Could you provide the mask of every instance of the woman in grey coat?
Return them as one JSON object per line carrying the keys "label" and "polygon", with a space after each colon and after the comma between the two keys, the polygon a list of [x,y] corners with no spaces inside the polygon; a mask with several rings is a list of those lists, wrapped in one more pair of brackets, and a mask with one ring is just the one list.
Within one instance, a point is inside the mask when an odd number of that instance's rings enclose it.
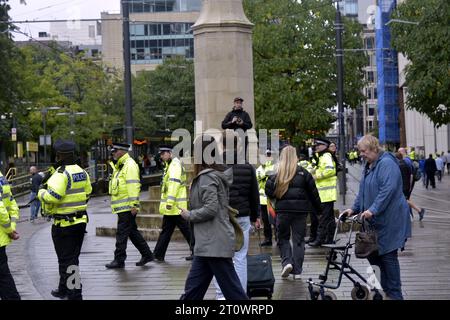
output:
{"label": "woman in grey coat", "polygon": [[[182,208],[180,214],[192,224],[195,242],[194,247],[194,257],[190,271],[185,284],[185,291],[181,298],[183,300],[199,300],[203,299],[213,277],[215,277],[224,295],[227,300],[244,300],[248,298],[235,271],[232,259],[234,254],[235,244],[235,233],[228,214],[228,191],[232,181],[232,170],[225,171],[226,167],[218,164],[207,161],[202,156],[202,164],[195,164],[195,177],[192,182],[190,190],[189,211]],[[194,142],[195,147],[201,148],[203,156],[205,148],[209,146],[208,150],[217,150],[217,144],[213,138],[205,136]],[[211,157],[215,157],[214,151]]]}

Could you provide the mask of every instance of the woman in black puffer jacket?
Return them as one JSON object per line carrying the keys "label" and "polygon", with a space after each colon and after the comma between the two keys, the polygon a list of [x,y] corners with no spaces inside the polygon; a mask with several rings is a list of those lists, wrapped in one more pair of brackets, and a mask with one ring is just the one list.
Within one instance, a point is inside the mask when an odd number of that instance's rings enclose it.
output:
{"label": "woman in black puffer jacket", "polygon": [[[321,204],[319,194],[314,181],[311,175],[308,171],[297,165],[298,161],[295,148],[291,146],[287,146],[282,149],[276,175],[270,177],[266,184],[265,189],[266,194],[273,204],[275,202],[275,210],[277,214],[277,224],[278,244],[280,251],[282,266],[281,276],[286,279],[290,274],[293,274],[294,279],[299,279],[302,272],[305,248],[306,219],[308,213],[321,213]],[[293,248],[291,247],[290,240],[292,230]]]}

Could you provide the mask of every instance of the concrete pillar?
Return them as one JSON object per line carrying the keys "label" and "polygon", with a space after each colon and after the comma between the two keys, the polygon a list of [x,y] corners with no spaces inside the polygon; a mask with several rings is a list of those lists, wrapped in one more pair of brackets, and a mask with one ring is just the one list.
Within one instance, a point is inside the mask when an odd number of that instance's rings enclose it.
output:
{"label": "concrete pillar", "polygon": [[[203,0],[203,5],[199,18],[193,26],[195,54],[195,80],[196,102],[196,121],[202,121],[202,130],[205,131],[210,128],[221,129],[221,123],[227,113],[232,110],[234,97],[239,96],[244,99],[243,107],[249,114],[255,127],[253,77],[252,30],[253,24],[248,20],[243,11],[242,0]],[[196,125],[196,135],[198,135],[199,126]]]}

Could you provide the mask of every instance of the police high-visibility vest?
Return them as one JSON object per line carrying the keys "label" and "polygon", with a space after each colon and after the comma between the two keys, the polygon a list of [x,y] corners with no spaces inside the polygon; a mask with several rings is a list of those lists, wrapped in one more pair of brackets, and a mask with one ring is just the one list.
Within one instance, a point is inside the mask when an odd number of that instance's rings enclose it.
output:
{"label": "police high-visibility vest", "polygon": [[262,205],[267,205],[267,197],[265,193],[265,186],[268,179],[270,175],[274,174],[274,166],[272,161],[268,160],[267,162],[259,166],[257,170],[256,171],[256,175],[258,182],[259,187],[260,203]]}
{"label": "police high-visibility vest", "polygon": [[139,171],[138,165],[128,153],[126,153],[121,157],[113,167],[113,171],[109,185],[109,193],[111,196],[111,203],[112,213],[130,212],[133,207],[139,210],[140,206],[139,196],[141,187]]}
{"label": "police high-visibility vest", "polygon": [[[160,214],[167,215],[178,215],[181,208],[187,209],[187,190],[186,181],[187,183],[186,174],[183,165],[178,158],[174,158],[169,162],[165,164],[164,173],[161,188],[161,198],[159,210]],[[171,209],[165,207],[169,205]]]}
{"label": "police high-visibility vest", "polygon": [[[79,166],[74,164],[65,166],[58,167],[47,182],[47,189],[41,189],[38,193],[38,198],[41,202],[45,213],[53,215],[54,219],[54,224],[61,227],[66,227],[82,223],[87,223],[88,219],[86,214],[84,214],[87,208],[87,201],[92,190],[89,174]],[[73,215],[82,215],[76,218]],[[69,218],[63,219],[64,215]]]}
{"label": "police high-visibility vest", "polygon": [[414,150],[409,153],[409,157],[412,161],[416,160],[415,157],[415,151]]}
{"label": "police high-visibility vest", "polygon": [[8,245],[11,241],[11,240],[8,234],[16,230],[16,223],[19,218],[19,209],[15,200],[12,195],[10,186],[6,178],[0,173],[0,193],[1,197],[0,206],[0,247]]}
{"label": "police high-visibility vest", "polygon": [[315,168],[314,174],[316,177],[315,183],[318,190],[320,198],[322,203],[327,202],[332,202],[337,200],[337,192],[336,185],[337,187],[336,165],[333,160],[331,153],[325,152],[319,156],[317,164],[313,159],[313,164]]}
{"label": "police high-visibility vest", "polygon": [[307,171],[311,173],[313,171],[313,167],[311,163],[308,161],[306,160],[302,160],[298,162],[298,166],[300,166],[307,170]]}

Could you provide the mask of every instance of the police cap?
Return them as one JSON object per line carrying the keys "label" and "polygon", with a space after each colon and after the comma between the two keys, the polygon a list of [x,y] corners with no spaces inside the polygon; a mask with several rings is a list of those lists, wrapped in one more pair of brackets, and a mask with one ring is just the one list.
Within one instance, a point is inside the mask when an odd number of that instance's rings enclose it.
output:
{"label": "police cap", "polygon": [[172,152],[172,148],[173,150],[172,146],[168,145],[160,145],[159,148],[159,152],[160,154],[164,152]]}
{"label": "police cap", "polygon": [[235,97],[234,100],[234,102],[239,101],[243,102],[245,100],[243,98],[239,97]]}
{"label": "police cap", "polygon": [[324,145],[328,147],[332,143],[328,140],[323,138],[316,138],[315,141],[315,145]]}
{"label": "police cap", "polygon": [[112,145],[111,152],[113,152],[119,150],[129,151],[130,147],[130,144],[122,143],[113,143]]}
{"label": "police cap", "polygon": [[66,140],[57,140],[54,145],[54,150],[57,152],[62,153],[66,153],[75,152],[76,148],[76,144],[72,141]]}

